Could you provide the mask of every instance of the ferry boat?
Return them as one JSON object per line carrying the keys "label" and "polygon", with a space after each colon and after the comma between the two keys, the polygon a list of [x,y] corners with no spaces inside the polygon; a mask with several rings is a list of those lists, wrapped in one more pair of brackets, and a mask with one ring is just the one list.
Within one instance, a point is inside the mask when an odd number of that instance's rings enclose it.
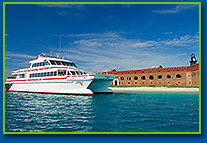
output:
{"label": "ferry boat", "polygon": [[6,79],[5,84],[5,90],[12,92],[26,92],[37,93],[60,94],[72,94],[87,95],[91,95],[95,93],[112,93],[112,90],[107,88],[113,80],[115,76],[109,75],[93,74],[87,73],[83,70],[78,69],[75,63],[58,57],[52,56],[47,56],[44,54],[40,54],[36,59],[29,62],[29,68],[22,69],[13,71],[12,73],[12,77]]}

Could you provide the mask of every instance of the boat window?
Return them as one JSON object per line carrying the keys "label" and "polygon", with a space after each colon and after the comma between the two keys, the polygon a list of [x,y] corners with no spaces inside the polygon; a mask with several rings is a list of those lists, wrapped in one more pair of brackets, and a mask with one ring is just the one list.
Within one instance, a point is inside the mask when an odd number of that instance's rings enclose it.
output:
{"label": "boat window", "polygon": [[66,62],[67,66],[70,66],[70,63]]}
{"label": "boat window", "polygon": [[43,62],[40,62],[40,66],[43,66]]}
{"label": "boat window", "polygon": [[40,63],[37,63],[37,67],[41,66],[40,65]]}
{"label": "boat window", "polygon": [[46,72],[44,72],[44,77],[46,77]]}
{"label": "boat window", "polygon": [[56,61],[57,65],[61,65],[61,62],[60,61]]}
{"label": "boat window", "polygon": [[67,66],[67,63],[66,62],[62,62],[61,61],[62,65]]}
{"label": "boat window", "polygon": [[69,71],[73,74],[71,75],[75,75],[75,72],[73,71]]}
{"label": "boat window", "polygon": [[83,72],[79,71],[80,75],[83,75]]}
{"label": "boat window", "polygon": [[55,61],[51,60],[50,59],[50,63],[53,65],[56,65]]}
{"label": "boat window", "polygon": [[62,76],[66,75],[66,70],[62,70],[60,71],[59,69],[58,74],[58,76]]}
{"label": "boat window", "polygon": [[43,73],[41,73],[41,77],[43,77]]}
{"label": "boat window", "polygon": [[71,75],[69,71],[67,71],[67,75]]}
{"label": "boat window", "polygon": [[43,63],[45,64],[43,65],[49,65],[49,62],[47,61]]}
{"label": "boat window", "polygon": [[47,76],[51,75],[49,74],[51,73],[47,72]]}
{"label": "boat window", "polygon": [[65,66],[68,66],[67,62],[63,62]]}
{"label": "boat window", "polygon": [[57,76],[57,71],[55,71],[54,74],[54,76]]}
{"label": "boat window", "polygon": [[38,77],[40,77],[40,73],[38,73]]}
{"label": "boat window", "polygon": [[35,77],[37,77],[37,73],[35,73]]}
{"label": "boat window", "polygon": [[77,71],[75,71],[78,76],[79,74],[79,72]]}
{"label": "boat window", "polygon": [[32,66],[32,67],[36,67],[36,63],[35,62]]}
{"label": "boat window", "polygon": [[25,74],[20,74],[20,78],[25,78]]}
{"label": "boat window", "polygon": [[85,74],[86,74],[86,72],[82,72]]}
{"label": "boat window", "polygon": [[50,76],[53,76],[53,72],[50,72]]}
{"label": "boat window", "polygon": [[77,67],[74,63],[71,63],[71,66],[78,68]]}
{"label": "boat window", "polygon": [[73,63],[66,62],[64,63],[68,66],[76,67],[77,69],[77,66]]}

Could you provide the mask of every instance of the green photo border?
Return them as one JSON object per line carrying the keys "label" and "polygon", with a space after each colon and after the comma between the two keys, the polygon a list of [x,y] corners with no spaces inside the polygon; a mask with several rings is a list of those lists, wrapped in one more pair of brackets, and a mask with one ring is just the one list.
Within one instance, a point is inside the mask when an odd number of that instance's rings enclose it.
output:
{"label": "green photo border", "polygon": [[[201,2],[3,2],[3,134],[201,134]],[[199,131],[197,132],[6,132],[5,129],[5,5],[9,5],[7,4],[198,4],[199,6],[199,73],[200,71],[199,76]]]}

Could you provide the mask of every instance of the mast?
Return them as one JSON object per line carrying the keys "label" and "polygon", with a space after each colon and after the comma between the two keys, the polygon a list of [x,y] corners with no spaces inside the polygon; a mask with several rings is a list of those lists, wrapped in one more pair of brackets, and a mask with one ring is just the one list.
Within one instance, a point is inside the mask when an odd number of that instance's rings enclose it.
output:
{"label": "mast", "polygon": [[50,53],[50,55],[51,57],[53,52],[51,48]]}
{"label": "mast", "polygon": [[61,42],[61,33],[59,36],[59,47],[60,53],[59,57],[61,54],[61,45],[62,47]]}

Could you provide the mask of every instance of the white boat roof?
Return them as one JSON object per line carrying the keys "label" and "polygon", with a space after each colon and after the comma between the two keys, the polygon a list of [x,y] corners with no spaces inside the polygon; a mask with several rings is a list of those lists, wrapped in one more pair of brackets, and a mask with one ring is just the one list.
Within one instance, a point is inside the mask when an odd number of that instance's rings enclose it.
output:
{"label": "white boat roof", "polygon": [[46,60],[50,60],[61,61],[72,63],[74,63],[74,62],[62,59],[63,58],[59,58],[51,56],[39,55],[39,57],[38,55],[36,59],[29,62],[30,64],[40,62],[42,62]]}
{"label": "white boat roof", "polygon": [[[35,63],[38,63],[50,60],[59,61],[68,62],[74,64],[76,63],[66,60],[65,60],[61,58],[51,56],[47,56],[43,54],[43,55],[36,56],[38,57],[36,59],[29,62],[30,64],[31,65]],[[12,73],[12,75],[16,74],[18,73],[13,73],[16,72],[20,71],[22,72],[18,74],[20,74],[28,72],[26,71],[30,69],[30,66],[29,68],[19,69],[14,70]],[[76,71],[75,70],[85,71],[80,69],[79,69],[76,67],[68,67],[68,69]],[[61,65],[55,65],[58,66],[63,66]]]}

